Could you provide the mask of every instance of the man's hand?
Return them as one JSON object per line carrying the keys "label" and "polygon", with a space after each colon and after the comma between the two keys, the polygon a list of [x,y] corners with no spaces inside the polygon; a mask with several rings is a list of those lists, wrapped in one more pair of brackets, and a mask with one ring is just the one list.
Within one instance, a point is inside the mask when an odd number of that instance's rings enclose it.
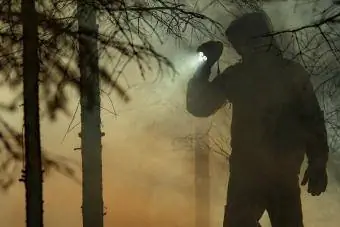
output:
{"label": "man's hand", "polygon": [[318,167],[311,165],[309,165],[304,174],[303,181],[302,179],[301,185],[306,185],[308,182],[308,193],[309,193],[313,196],[318,196],[326,190],[328,182],[328,178],[327,174],[326,169],[325,167]]}
{"label": "man's hand", "polygon": [[203,65],[199,66],[194,74],[193,78],[200,80],[203,80],[208,82],[211,72],[211,70],[212,66],[205,63]]}

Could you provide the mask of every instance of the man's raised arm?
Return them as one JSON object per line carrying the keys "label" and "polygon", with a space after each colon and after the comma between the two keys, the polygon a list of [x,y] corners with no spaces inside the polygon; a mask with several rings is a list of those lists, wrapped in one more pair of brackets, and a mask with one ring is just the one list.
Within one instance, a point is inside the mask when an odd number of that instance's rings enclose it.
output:
{"label": "man's raised arm", "polygon": [[221,107],[226,103],[226,91],[224,79],[224,76],[220,75],[215,78],[211,83],[209,80],[210,72],[210,68],[203,67],[195,73],[194,77],[190,79],[187,88],[187,110],[193,115],[197,117],[207,117],[213,114]]}

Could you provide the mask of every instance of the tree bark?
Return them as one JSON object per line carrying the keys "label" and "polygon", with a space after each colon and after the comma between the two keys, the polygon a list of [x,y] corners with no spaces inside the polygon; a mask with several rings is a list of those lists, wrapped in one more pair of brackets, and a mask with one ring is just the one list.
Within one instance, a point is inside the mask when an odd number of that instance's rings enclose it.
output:
{"label": "tree bark", "polygon": [[81,77],[81,86],[80,90],[81,96],[81,137],[82,159],[83,181],[83,189],[82,193],[83,199],[82,209],[83,215],[83,227],[103,227],[103,207],[102,184],[102,165],[101,142],[101,131],[100,126],[101,122],[100,113],[100,90],[99,77],[98,54],[97,40],[98,32],[98,26],[96,22],[96,12],[86,0],[78,0],[78,24],[80,33],[79,40],[79,65]]}
{"label": "tree bark", "polygon": [[34,0],[22,0],[21,4],[22,8],[23,36],[23,83],[24,105],[24,123],[25,145],[25,177],[24,179],[26,191],[26,227],[43,227],[43,183],[41,153],[40,128],[39,109],[39,87],[38,82],[40,67],[38,52],[39,47],[38,34],[38,19]]}

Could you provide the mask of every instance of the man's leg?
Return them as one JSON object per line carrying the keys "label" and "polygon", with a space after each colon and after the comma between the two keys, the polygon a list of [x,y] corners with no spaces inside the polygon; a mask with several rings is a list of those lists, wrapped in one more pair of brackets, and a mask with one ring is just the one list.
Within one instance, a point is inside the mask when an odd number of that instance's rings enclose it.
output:
{"label": "man's leg", "polygon": [[223,224],[223,227],[260,227],[259,221],[265,210],[265,201],[264,192],[261,186],[261,182],[259,182],[251,174],[235,173],[235,172],[230,175],[228,186],[227,199],[227,203],[225,207],[225,212]]}
{"label": "man's leg", "polygon": [[267,209],[270,220],[273,227],[303,227],[303,219],[299,184],[298,177],[293,175],[294,176],[283,177],[276,181],[281,181],[275,183],[268,194],[268,204]]}

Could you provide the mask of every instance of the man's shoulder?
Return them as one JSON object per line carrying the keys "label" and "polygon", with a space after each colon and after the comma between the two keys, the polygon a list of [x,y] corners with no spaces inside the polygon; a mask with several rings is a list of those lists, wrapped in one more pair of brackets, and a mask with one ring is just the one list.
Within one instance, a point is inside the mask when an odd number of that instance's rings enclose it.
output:
{"label": "man's shoulder", "polygon": [[221,76],[226,76],[231,77],[229,76],[236,75],[242,68],[242,64],[241,62],[237,62],[225,68],[221,74],[223,75]]}
{"label": "man's shoulder", "polygon": [[296,72],[301,74],[302,73],[306,75],[308,75],[308,73],[303,66],[299,63],[293,60],[288,59],[284,58],[282,58],[282,66],[285,67],[293,73]]}
{"label": "man's shoulder", "polygon": [[285,59],[285,61],[287,69],[286,73],[289,78],[297,88],[297,89],[301,89],[305,90],[305,89],[309,90],[313,90],[313,86],[311,81],[310,79],[310,75],[304,67],[299,63],[295,61],[287,59]]}
{"label": "man's shoulder", "polygon": [[282,66],[285,72],[294,79],[299,80],[309,80],[309,74],[303,65],[298,62],[288,59],[283,59],[282,62]]}

